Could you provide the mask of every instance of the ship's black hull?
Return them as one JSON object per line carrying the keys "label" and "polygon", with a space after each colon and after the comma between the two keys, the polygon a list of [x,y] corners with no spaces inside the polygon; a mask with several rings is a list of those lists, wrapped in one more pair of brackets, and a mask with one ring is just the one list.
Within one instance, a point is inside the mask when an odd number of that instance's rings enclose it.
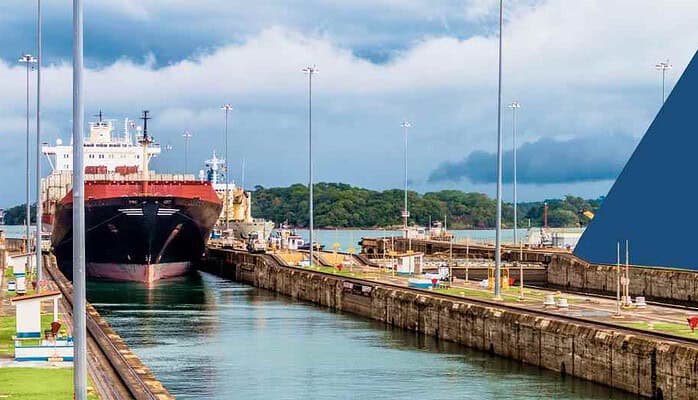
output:
{"label": "ship's black hull", "polygon": [[[86,234],[86,260],[88,277],[147,282],[184,274],[191,263],[199,260],[203,254],[212,228],[220,214],[222,204],[209,202],[194,198],[163,196],[145,196],[141,197],[119,197],[85,201]],[[72,275],[72,227],[73,209],[71,203],[56,206],[52,238],[52,245],[60,266],[67,277]]]}

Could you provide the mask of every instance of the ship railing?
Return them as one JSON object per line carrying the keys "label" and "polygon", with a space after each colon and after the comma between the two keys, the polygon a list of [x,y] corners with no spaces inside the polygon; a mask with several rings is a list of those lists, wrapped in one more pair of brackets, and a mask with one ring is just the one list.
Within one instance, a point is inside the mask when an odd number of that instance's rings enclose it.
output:
{"label": "ship railing", "polygon": [[198,182],[201,181],[192,174],[161,174],[152,172],[144,179],[143,173],[137,172],[139,173],[127,174],[110,173],[102,174],[85,174],[85,181],[114,181],[118,182],[137,181],[141,181],[146,179],[151,182],[189,182],[194,181]]}

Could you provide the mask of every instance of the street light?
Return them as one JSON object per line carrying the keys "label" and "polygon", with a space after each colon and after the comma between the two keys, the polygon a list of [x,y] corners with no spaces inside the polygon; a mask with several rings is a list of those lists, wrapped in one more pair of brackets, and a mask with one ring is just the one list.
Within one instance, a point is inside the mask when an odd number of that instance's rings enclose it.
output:
{"label": "street light", "polygon": [[670,64],[668,59],[664,62],[660,62],[655,65],[656,70],[658,70],[662,72],[662,103],[666,102],[665,101],[665,77],[666,71],[671,69],[672,65]]}
{"label": "street light", "polygon": [[[184,138],[185,143],[184,148],[184,167],[185,165],[184,171],[185,175],[188,171],[188,145],[189,141],[192,136],[192,135],[187,129],[182,135]],[[227,160],[227,154],[226,156],[226,162]],[[227,133],[226,136],[227,138]]]}
{"label": "street light", "polygon": [[501,228],[502,206],[502,134],[501,129],[502,77],[502,36],[503,14],[503,1],[499,1],[499,47],[498,60],[499,64],[498,73],[498,104],[497,113],[498,117],[497,128],[497,187],[496,192],[497,196],[496,211],[496,231],[495,266],[494,300],[501,300]]}
{"label": "street light", "polygon": [[309,240],[310,244],[309,251],[309,265],[312,266],[314,258],[314,253],[313,232],[314,228],[313,209],[313,173],[312,150],[312,78],[314,74],[318,73],[318,68],[314,65],[305,67],[302,71],[308,75],[308,126],[309,166]]}
{"label": "street light", "polygon": [[513,188],[513,236],[514,244],[518,244],[517,237],[517,136],[517,111],[521,106],[517,101],[513,101],[508,107],[512,109],[513,119]]}
{"label": "street light", "polygon": [[408,190],[407,167],[407,160],[408,138],[408,129],[412,127],[411,123],[407,121],[403,121],[400,126],[404,128],[404,155],[403,159],[404,173],[404,207],[402,213],[404,234],[406,239],[408,238],[408,220],[409,216],[408,205]]}
{"label": "street light", "polygon": [[31,269],[30,229],[30,141],[29,132],[30,128],[29,124],[30,108],[30,91],[29,89],[31,65],[37,63],[37,59],[30,54],[26,54],[21,56],[18,61],[26,64],[26,204],[25,231],[27,258],[27,271]]}
{"label": "street light", "polygon": [[225,215],[224,213],[225,221],[225,227],[226,235],[230,234],[229,233],[229,172],[228,141],[228,113],[234,109],[230,104],[224,104],[220,109],[225,111]]}
{"label": "street light", "polygon": [[36,212],[36,258],[37,282],[36,291],[41,292],[41,281],[43,280],[42,261],[42,222],[41,220],[43,212],[41,185],[41,113],[41,73],[42,53],[42,13],[41,0],[37,0],[37,86],[36,125],[37,135],[36,164],[36,191],[37,195]]}
{"label": "street light", "polygon": [[83,53],[83,0],[73,0],[73,133],[73,238],[73,301],[74,373],[74,399],[79,400],[87,400],[87,363],[86,330],[85,265],[85,215],[84,192],[84,158],[83,144],[84,136],[83,70],[84,66]]}
{"label": "street light", "polygon": [[617,243],[617,251],[616,274],[616,313],[613,317],[619,318],[621,315],[621,284],[620,279],[621,281],[620,266],[620,240]]}

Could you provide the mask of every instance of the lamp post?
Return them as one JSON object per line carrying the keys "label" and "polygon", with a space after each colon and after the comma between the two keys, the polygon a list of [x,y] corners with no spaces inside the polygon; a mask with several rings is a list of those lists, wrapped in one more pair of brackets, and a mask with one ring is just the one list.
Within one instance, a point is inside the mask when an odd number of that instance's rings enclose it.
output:
{"label": "lamp post", "polygon": [[30,54],[26,54],[21,56],[18,61],[26,64],[26,201],[25,231],[27,258],[27,271],[31,270],[30,227],[30,135],[29,131],[30,129],[29,123],[30,113],[30,76],[31,66],[33,63],[37,63],[37,59]]}
{"label": "lamp post", "polygon": [[404,155],[403,159],[404,173],[404,205],[402,213],[403,222],[403,226],[405,238],[408,238],[408,220],[409,216],[408,205],[408,189],[407,166],[408,137],[408,129],[412,127],[411,122],[405,121],[400,124],[404,129]]}
{"label": "lamp post", "polygon": [[85,294],[85,217],[84,194],[83,124],[84,118],[83,83],[83,0],[73,0],[73,150],[73,244],[73,291],[74,363],[74,399],[79,400],[87,400],[87,394],[86,303]]}
{"label": "lamp post", "polygon": [[660,62],[655,65],[656,70],[658,70],[662,72],[662,103],[666,102],[665,101],[665,79],[666,71],[672,69],[672,65],[668,62],[670,61],[668,60],[664,62]]}
{"label": "lamp post", "polygon": [[314,65],[305,67],[302,71],[308,75],[308,143],[309,151],[308,155],[309,169],[309,241],[310,245],[309,250],[309,265],[312,266],[314,258],[314,251],[313,232],[314,228],[313,193],[313,173],[312,150],[312,78],[314,74],[318,73],[318,68]]}
{"label": "lamp post", "polygon": [[629,240],[625,240],[625,265],[624,276],[622,279],[623,289],[624,295],[623,300],[623,306],[628,307],[632,306],[631,300],[629,294]]}
{"label": "lamp post", "polygon": [[[187,129],[182,135],[184,139],[184,170],[185,175],[188,171],[188,145],[189,141],[192,136],[192,135]],[[226,162],[227,160],[227,155],[226,157]],[[226,136],[227,138],[227,133]]]}
{"label": "lamp post", "polygon": [[38,293],[42,290],[40,284],[43,279],[42,262],[42,223],[41,219],[43,212],[41,185],[41,112],[41,75],[42,53],[42,13],[41,0],[37,0],[37,83],[36,128],[37,132],[36,136],[36,191],[37,195],[36,212],[36,256],[37,284],[36,289]]}
{"label": "lamp post", "polygon": [[503,14],[503,0],[499,1],[499,50],[498,59],[499,63],[498,70],[498,104],[497,113],[498,117],[497,126],[497,186],[496,193],[497,197],[496,210],[496,243],[495,247],[494,300],[501,300],[501,227],[502,205],[502,134],[501,129],[502,77],[502,36]]}
{"label": "lamp post", "polygon": [[513,101],[508,107],[512,109],[513,121],[512,135],[513,137],[513,239],[515,245],[518,243],[517,238],[517,110],[522,106],[517,101]]}
{"label": "lamp post", "polygon": [[620,269],[620,242],[617,242],[617,252],[616,275],[616,312],[615,317],[621,317],[621,286],[620,282],[621,278]]}
{"label": "lamp post", "polygon": [[229,233],[229,168],[228,145],[228,113],[234,109],[230,104],[224,104],[221,108],[225,113],[225,211],[224,215],[225,221],[225,227],[226,235],[230,234]]}

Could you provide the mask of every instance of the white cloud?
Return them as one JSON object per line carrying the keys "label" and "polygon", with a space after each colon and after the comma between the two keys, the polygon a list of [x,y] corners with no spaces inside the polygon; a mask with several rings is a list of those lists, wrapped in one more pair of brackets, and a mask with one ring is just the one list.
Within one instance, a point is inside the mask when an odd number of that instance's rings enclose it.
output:
{"label": "white cloud", "polygon": [[[358,57],[326,35],[310,36],[281,26],[267,27],[241,44],[231,44],[206,55],[160,68],[122,60],[98,70],[89,70],[86,75],[87,109],[90,114],[100,107],[117,116],[135,116],[142,107],[154,111],[153,129],[163,142],[179,143],[182,129],[192,129],[198,138],[192,147],[192,159],[204,160],[213,146],[220,148],[222,117],[216,107],[226,101],[238,106],[234,114],[235,158],[247,154],[249,182],[271,185],[305,181],[306,79],[300,71],[307,63],[316,63],[321,71],[315,80],[318,178],[344,181],[374,187],[399,186],[401,174],[394,169],[401,157],[398,122],[405,118],[413,119],[411,175],[421,183],[442,158],[458,160],[472,150],[491,150],[494,146],[496,106],[496,35],[477,36],[461,40],[451,37],[426,37],[386,64],[374,64]],[[652,2],[591,0],[582,2],[550,1],[532,7],[528,1],[509,16],[504,35],[504,101],[516,98],[524,105],[521,112],[522,141],[534,141],[543,136],[563,138],[611,133],[641,135],[658,107],[659,79],[652,65],[669,56],[675,68],[668,79],[672,85],[696,50],[698,29],[692,16],[698,15],[698,3],[685,1]],[[24,112],[24,72],[19,66],[0,64],[0,121],[11,141],[3,143],[1,151],[15,151],[24,131],[16,127]],[[44,113],[49,137],[61,129],[65,138],[71,107],[71,66],[61,63],[44,69]],[[153,10],[136,2],[126,2],[134,14],[151,19]],[[176,157],[166,155],[158,161],[161,167],[180,167]],[[492,2],[467,2],[485,8],[476,12],[485,15]],[[1,203],[19,201],[17,194],[4,194]],[[0,178],[18,174],[0,165]],[[407,3],[407,10],[427,3]]]}

